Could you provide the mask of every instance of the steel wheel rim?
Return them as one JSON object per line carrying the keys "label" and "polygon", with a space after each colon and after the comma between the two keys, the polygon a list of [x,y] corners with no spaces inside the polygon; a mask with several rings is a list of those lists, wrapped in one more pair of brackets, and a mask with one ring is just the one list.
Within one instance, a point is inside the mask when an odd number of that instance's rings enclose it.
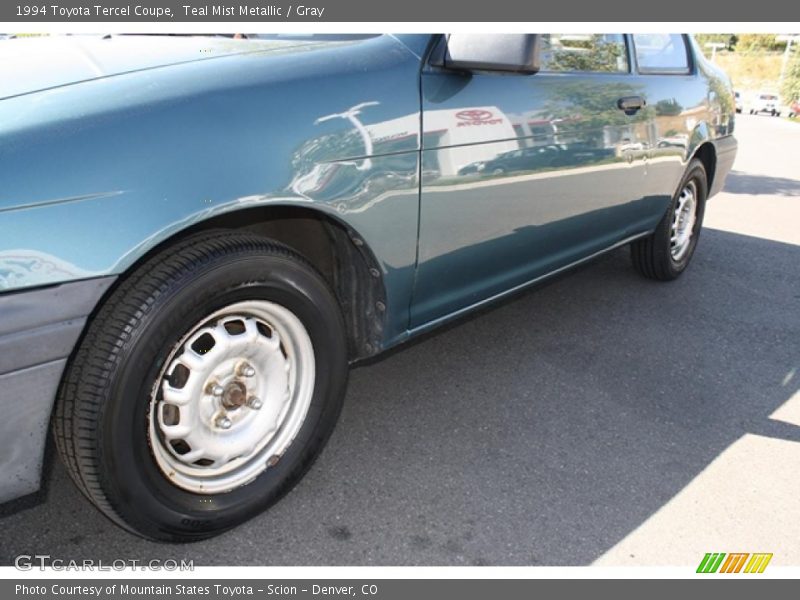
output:
{"label": "steel wheel rim", "polygon": [[670,233],[670,251],[673,261],[680,261],[687,253],[690,247],[697,215],[697,188],[694,181],[689,181],[680,192],[672,217]]}
{"label": "steel wheel rim", "polygon": [[315,365],[313,346],[307,331],[297,316],[283,306],[265,300],[254,300],[231,304],[197,323],[172,349],[152,389],[148,417],[148,439],[156,464],[167,479],[176,486],[195,493],[212,494],[227,492],[250,482],[279,461],[302,427],[313,396]]}

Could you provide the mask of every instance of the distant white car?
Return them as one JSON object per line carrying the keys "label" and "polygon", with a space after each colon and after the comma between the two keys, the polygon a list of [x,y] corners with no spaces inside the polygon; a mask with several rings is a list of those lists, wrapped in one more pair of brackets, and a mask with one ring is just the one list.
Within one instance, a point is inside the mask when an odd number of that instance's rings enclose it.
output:
{"label": "distant white car", "polygon": [[780,101],[777,94],[760,92],[755,98],[749,109],[750,114],[758,114],[764,112],[771,114],[773,116],[780,116]]}

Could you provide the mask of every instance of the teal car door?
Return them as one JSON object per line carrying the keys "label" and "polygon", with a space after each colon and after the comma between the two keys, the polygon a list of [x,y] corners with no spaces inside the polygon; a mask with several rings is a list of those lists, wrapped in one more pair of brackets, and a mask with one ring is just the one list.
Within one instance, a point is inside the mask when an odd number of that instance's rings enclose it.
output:
{"label": "teal car door", "polygon": [[540,69],[536,74],[512,74],[487,71],[457,72],[431,66],[422,69],[422,131],[421,198],[418,272],[411,310],[411,328],[418,328],[486,300],[588,256],[626,238],[643,197],[644,164],[653,135],[648,107],[642,105],[642,94],[631,71],[625,35],[577,35],[551,34],[538,36]]}

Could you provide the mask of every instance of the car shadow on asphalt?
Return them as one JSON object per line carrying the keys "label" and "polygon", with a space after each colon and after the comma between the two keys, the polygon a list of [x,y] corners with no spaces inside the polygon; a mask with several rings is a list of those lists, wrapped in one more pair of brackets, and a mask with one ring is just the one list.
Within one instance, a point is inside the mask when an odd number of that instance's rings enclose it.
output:
{"label": "car shadow on asphalt", "polygon": [[78,495],[59,464],[52,470],[45,503],[1,519],[0,564],[9,564],[17,554],[47,554],[64,559],[186,558],[198,565],[363,565],[583,565],[591,563],[657,512],[734,442],[749,433],[800,442],[800,428],[768,419],[800,386],[800,289],[797,284],[800,247],[706,228],[691,268],[674,283],[644,281],[632,270],[626,250],[616,251],[575,273],[481,313],[353,371],[342,419],[316,466],[288,497],[263,515],[214,540],[182,546],[149,543],[112,526]]}
{"label": "car shadow on asphalt", "polygon": [[763,176],[764,175],[754,175],[739,171],[731,171],[727,177],[725,183],[725,192],[734,194],[765,195],[800,196],[800,180],[787,178]]}

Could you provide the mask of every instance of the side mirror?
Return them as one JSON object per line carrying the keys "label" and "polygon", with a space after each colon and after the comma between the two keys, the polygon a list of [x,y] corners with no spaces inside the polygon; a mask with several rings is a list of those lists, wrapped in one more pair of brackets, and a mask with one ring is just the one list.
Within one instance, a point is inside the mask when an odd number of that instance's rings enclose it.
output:
{"label": "side mirror", "polygon": [[448,69],[467,71],[479,70],[529,74],[538,73],[539,65],[537,35],[531,34],[451,34],[444,37],[431,58],[431,64]]}

